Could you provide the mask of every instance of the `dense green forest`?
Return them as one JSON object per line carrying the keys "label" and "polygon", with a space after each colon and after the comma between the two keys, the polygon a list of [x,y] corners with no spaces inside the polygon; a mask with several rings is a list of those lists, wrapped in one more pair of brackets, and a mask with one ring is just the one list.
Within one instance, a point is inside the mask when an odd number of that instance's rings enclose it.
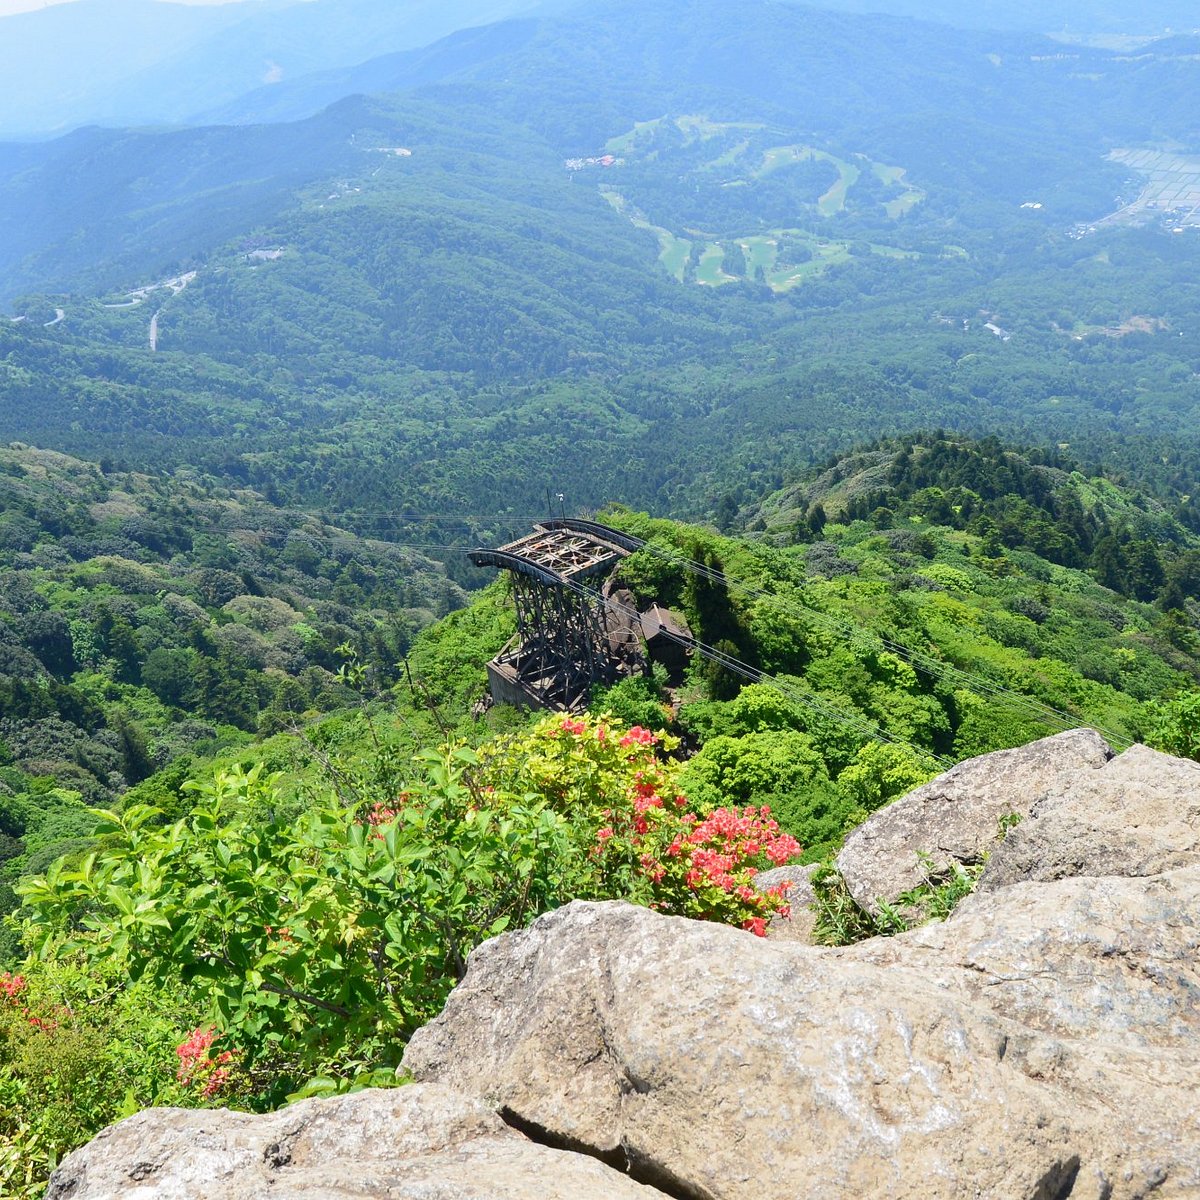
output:
{"label": "dense green forest", "polygon": [[191,471],[167,477],[121,472],[47,451],[0,449],[0,808],[7,876],[43,868],[93,826],[86,808],[111,803],[131,786],[165,769],[178,781],[211,754],[345,706],[356,694],[346,685],[345,668],[351,659],[381,687],[392,683],[416,630],[464,603],[464,594],[435,563],[410,550],[357,538],[313,516],[280,510],[255,493],[218,487]]}
{"label": "dense green forest", "polygon": [[[1131,57],[1013,34],[988,34],[753,3],[601,10],[489,27],[416,53],[385,98],[347,98],[299,122],[160,131],[83,130],[56,142],[0,149],[0,286],[13,318],[0,324],[0,436],[138,467],[194,466],[282,502],[324,508],[359,531],[462,544],[473,527],[438,532],[445,516],[533,515],[559,490],[578,508],[617,500],[663,512],[710,517],[865,439],[933,425],[1068,447],[1085,465],[1119,470],[1164,497],[1189,495],[1197,464],[1198,237],[1154,223],[1078,232],[1138,193],[1138,177],[1105,156],[1118,145],[1191,144],[1198,126],[1191,66],[1168,46]],[[871,93],[843,85],[858,74],[875,80]]]}
{"label": "dense green forest", "polygon": [[720,662],[698,652],[673,686],[659,669],[595,692],[589,715],[541,715],[480,706],[486,661],[512,634],[514,613],[503,580],[470,600],[429,563],[200,479],[123,474],[28,448],[4,453],[5,613],[4,885],[10,917],[0,1084],[9,1100],[0,1134],[6,1186],[35,1188],[52,1157],[127,1110],[148,1103],[276,1105],[286,1096],[389,1083],[403,1037],[437,1009],[474,942],[574,896],[618,896],[759,931],[787,897],[750,888],[754,871],[780,862],[827,860],[867,814],[959,759],[1089,723],[1120,747],[1142,737],[1194,752],[1200,678],[1200,537],[1159,502],[1056,456],[936,432],[872,444],[727,517],[735,535],[610,507],[601,517],[645,542],[617,571],[636,599],[673,606]]}

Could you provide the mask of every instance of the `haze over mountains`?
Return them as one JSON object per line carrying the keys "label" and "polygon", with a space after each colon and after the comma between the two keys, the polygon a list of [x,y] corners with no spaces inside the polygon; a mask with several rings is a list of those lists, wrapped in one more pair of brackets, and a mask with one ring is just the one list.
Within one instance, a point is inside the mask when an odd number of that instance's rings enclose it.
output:
{"label": "haze over mountains", "polygon": [[[239,103],[239,99],[261,87],[271,91],[281,84],[290,96],[276,112],[296,117],[298,94],[326,103],[355,90],[386,90],[403,84],[405,71],[418,78],[431,70],[426,58],[368,63],[379,56],[423,47],[456,30],[485,25],[521,14],[567,10],[602,15],[607,4],[574,4],[564,0],[260,0],[210,5],[171,3],[160,0],[75,0],[0,19],[0,136],[46,136],[85,124],[169,124],[221,117],[227,104],[232,114],[271,115],[273,102],[264,94]],[[936,0],[831,0],[820,7],[856,13],[882,13],[968,28],[1094,36],[1111,34],[1151,36],[1191,31],[1198,21],[1191,5],[1170,0],[1139,5],[1137,15],[1108,0],[1064,0],[1051,4],[992,2],[967,6]]]}
{"label": "haze over mountains", "polygon": [[[166,129],[82,129],[52,141],[0,145],[0,296],[10,305],[0,338],[8,385],[0,397],[0,436],[167,465],[186,462],[273,487],[281,497],[469,513],[534,502],[556,478],[569,478],[581,504],[615,498],[699,511],[867,436],[935,423],[1049,439],[1147,462],[1166,481],[1195,453],[1196,232],[1170,233],[1157,209],[1086,232],[1140,193],[1129,153],[1175,154],[1183,179],[1200,138],[1197,61],[1178,37],[1149,42],[1135,53],[1001,32],[763,2],[633,4],[615,0],[458,30],[431,44],[279,83],[235,97],[236,71],[212,79],[221,123]],[[214,10],[226,37],[302,19],[306,54],[344,59],[401,9],[314,3]],[[422,20],[462,23],[480,8],[404,8],[411,37]],[[1169,438],[1167,454],[1128,436],[1143,431]],[[325,39],[313,31],[339,13],[346,29]]]}
{"label": "haze over mountains", "polygon": [[858,13],[884,13],[907,16],[961,27],[985,29],[1014,29],[1042,32],[1058,32],[1080,35],[1150,35],[1168,31],[1180,32],[1193,29],[1199,20],[1195,7],[1184,0],[1152,0],[1132,6],[1116,0],[979,0],[975,3],[965,4],[950,0],[825,0],[823,7]]}
{"label": "haze over mountains", "polygon": [[[897,18],[843,16],[793,5],[606,5],[581,7],[569,15],[526,19],[457,33],[428,47],[254,91],[209,113],[222,123],[300,122],[350,94],[413,94],[441,109],[447,129],[472,123],[463,113],[476,106],[538,132],[552,156],[587,155],[639,121],[665,113],[703,112],[715,119],[768,122],[900,165],[911,174],[970,194],[973,201],[1036,199],[1044,205],[1072,192],[1054,215],[1061,221],[1102,217],[1124,174],[1102,160],[1116,144],[1195,138],[1200,118],[1190,61],[1173,43],[1130,56],[1097,49],[1063,47],[1030,35],[962,32]],[[165,209],[196,208],[226,237],[220,214],[228,209],[249,229],[265,195],[277,203],[297,185],[347,169],[358,109],[331,111],[312,124],[269,132],[81,132],[66,140],[0,151],[6,180],[0,218],[9,222],[0,264],[0,296],[26,286],[65,287],[73,272],[98,268],[113,246],[91,222],[129,223],[165,258],[204,250],[202,243],[172,244]],[[229,36],[244,40],[250,28],[287,29],[312,58],[344,56],[400,10],[367,0],[319,0],[286,8],[270,5],[236,24]],[[428,24],[430,11],[404,5],[411,37]],[[100,10],[100,0],[84,0],[30,17]],[[336,46],[319,32],[330,22],[359,31]],[[145,1],[119,10],[134,16],[180,7]],[[210,99],[231,87],[209,73],[202,85]],[[438,18],[452,25],[468,10],[441,5]],[[64,237],[87,250],[62,258]],[[234,62],[226,47],[213,46],[221,63]],[[218,7],[222,22],[242,4]],[[29,268],[30,254],[55,265]]]}
{"label": "haze over mountains", "polygon": [[0,19],[0,136],[46,135],[85,124],[174,124],[265,84],[360,62],[380,52],[421,46],[462,27],[496,21],[537,7],[537,0],[254,0],[218,5],[187,5],[148,0],[80,0]]}

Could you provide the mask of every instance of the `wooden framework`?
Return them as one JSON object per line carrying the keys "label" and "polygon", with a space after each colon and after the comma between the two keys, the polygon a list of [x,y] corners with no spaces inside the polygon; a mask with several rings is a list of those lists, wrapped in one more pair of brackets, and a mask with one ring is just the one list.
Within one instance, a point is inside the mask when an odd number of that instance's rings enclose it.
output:
{"label": "wooden framework", "polygon": [[530,704],[565,711],[579,711],[586,707],[593,684],[612,682],[641,664],[640,641],[627,635],[620,614],[611,611],[601,588],[621,560],[640,544],[635,540],[598,523],[564,518],[540,523],[532,534],[496,549],[476,549],[468,555],[476,566],[492,566],[511,572],[518,631],[512,642],[488,666],[493,698],[501,702]]}

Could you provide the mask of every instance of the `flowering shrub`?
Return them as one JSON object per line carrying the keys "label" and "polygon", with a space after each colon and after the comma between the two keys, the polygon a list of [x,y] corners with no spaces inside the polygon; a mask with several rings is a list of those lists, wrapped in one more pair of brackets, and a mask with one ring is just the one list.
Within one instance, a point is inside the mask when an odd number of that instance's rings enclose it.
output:
{"label": "flowering shrub", "polygon": [[481,755],[480,779],[513,788],[520,780],[538,787],[541,797],[570,819],[584,856],[573,894],[590,898],[627,898],[664,912],[726,922],[763,936],[770,915],[788,911],[784,888],[760,894],[751,884],[757,871],[788,862],[801,852],[795,839],[780,830],[767,808],[719,808],[702,817],[688,810],[687,801],[676,786],[680,765],[659,755],[676,749],[677,740],[635,725],[626,729],[609,718],[554,716],[539,722],[530,732],[496,744]]}
{"label": "flowering shrub", "polygon": [[238,1054],[233,1050],[213,1051],[214,1043],[221,1039],[221,1035],[211,1028],[196,1028],[176,1050],[180,1062],[175,1077],[186,1087],[195,1090],[201,1099],[208,1100],[218,1095],[230,1083],[231,1065]]}
{"label": "flowering shrub", "polygon": [[76,959],[59,962],[31,962],[19,973],[0,973],[0,1197],[29,1200],[42,1195],[50,1171],[61,1157],[114,1121],[150,1104],[197,1104],[201,1098],[176,1081],[173,1060],[181,1032],[175,1020],[176,1011],[195,1001],[189,989],[176,984],[170,993],[131,983],[118,972],[85,967]]}
{"label": "flowering shrub", "polygon": [[786,884],[760,892],[752,886],[755,874],[768,866],[785,864],[801,852],[796,840],[779,829],[766,808],[718,809],[702,820],[682,810],[683,796],[674,796],[668,802],[642,784],[635,784],[632,808],[611,810],[610,824],[597,831],[593,855],[600,863],[602,875],[613,874],[612,863],[633,863],[632,873],[638,882],[631,895],[659,911],[737,925],[763,937],[772,914],[787,916]]}
{"label": "flowering shrub", "polygon": [[[211,783],[191,786],[196,806],[186,819],[162,827],[154,810],[133,804],[120,813],[96,812],[103,847],[74,867],[56,863],[44,877],[23,882],[32,945],[47,956],[76,953],[89,964],[138,978],[166,993],[187,980],[206,1001],[171,1044],[170,1084],[191,1103],[235,1099],[255,1107],[272,1106],[305,1080],[347,1086],[396,1062],[405,1037],[439,1010],[476,944],[573,898],[627,898],[662,911],[728,922],[762,935],[770,916],[787,908],[782,889],[762,895],[751,886],[756,870],[785,862],[800,850],[763,808],[727,808],[696,815],[675,785],[680,766],[668,757],[675,741],[636,725],[558,715],[474,754],[460,747],[416,756],[404,786],[348,807],[316,807],[295,820],[261,820],[273,806],[273,781],[259,770],[222,772]],[[18,976],[1,986],[22,997]]]}

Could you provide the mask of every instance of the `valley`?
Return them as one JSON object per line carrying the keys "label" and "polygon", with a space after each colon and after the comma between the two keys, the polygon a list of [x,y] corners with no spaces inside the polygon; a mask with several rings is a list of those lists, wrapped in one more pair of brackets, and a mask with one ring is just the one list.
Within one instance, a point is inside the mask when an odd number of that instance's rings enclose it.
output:
{"label": "valley", "polygon": [[1153,219],[1157,214],[1174,233],[1200,226],[1200,157],[1189,157],[1162,151],[1117,149],[1111,152],[1109,158],[1128,167],[1144,180],[1143,188],[1137,198],[1113,214],[1096,223],[1096,227],[1107,224],[1129,224]]}
{"label": "valley", "polygon": [[[193,12],[146,0],[89,0],[0,29],[0,68],[78,18],[112,62],[77,61],[77,88],[21,113],[0,79],[0,127],[39,135],[0,144],[0,909],[0,1195],[40,1200],[61,1159],[110,1123],[143,1108],[322,1111],[395,1086],[407,1045],[456,995],[472,950],[577,900],[625,902],[602,909],[760,946],[803,925],[870,958],[946,935],[941,924],[980,882],[1030,808],[992,811],[953,863],[905,850],[904,885],[864,900],[844,853],[949,766],[1057,735],[1087,755],[1200,758],[1200,153],[1200,62],[1192,36],[1128,22],[1177,19],[1178,5],[953,6],[891,0],[892,15],[752,0],[605,0],[605,4],[258,0]],[[479,566],[554,517],[596,519],[612,542],[574,583]],[[573,655],[569,712],[530,712],[489,693],[488,661],[517,646],[543,681],[565,645]],[[1058,1157],[1026,1191],[1066,1195]],[[794,926],[779,879],[798,885]],[[623,669],[596,666],[616,640]],[[973,1060],[996,1066],[995,1038]]]}

